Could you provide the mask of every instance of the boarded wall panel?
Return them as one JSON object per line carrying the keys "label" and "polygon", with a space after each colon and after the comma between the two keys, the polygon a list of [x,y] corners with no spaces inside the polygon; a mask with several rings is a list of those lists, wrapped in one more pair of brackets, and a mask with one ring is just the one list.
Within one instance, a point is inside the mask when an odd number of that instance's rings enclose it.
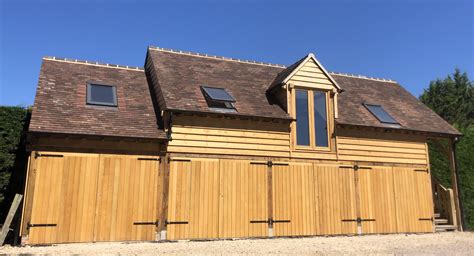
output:
{"label": "boarded wall panel", "polygon": [[126,156],[104,155],[101,159],[99,171],[99,185],[97,211],[95,222],[95,241],[116,241],[139,240],[155,240],[155,225],[134,225],[134,223],[143,222],[153,222],[157,221],[156,205],[159,187],[161,183],[159,182],[158,161],[152,160],[139,160],[139,157],[131,156]]}
{"label": "boarded wall panel", "polygon": [[191,161],[172,161],[170,167],[170,184],[168,214],[168,221],[173,222],[187,222],[187,224],[168,224],[167,229],[169,239],[187,239],[210,238],[218,238],[218,232],[219,216],[218,212],[219,192],[219,161],[211,159],[194,159]]}
{"label": "boarded wall panel", "polygon": [[252,220],[268,220],[267,202],[268,198],[267,191],[267,166],[259,164],[252,164],[248,161],[224,160],[220,160],[220,190],[219,213],[219,238],[234,237],[255,237],[268,236],[268,224],[264,223],[251,223]]}
{"label": "boarded wall panel", "polygon": [[397,230],[397,223],[395,205],[395,198],[394,194],[395,190],[393,182],[393,169],[390,167],[371,167],[371,169],[359,169],[358,173],[359,177],[360,215],[361,213],[361,219],[366,220],[362,222],[362,231],[364,234],[373,233],[395,233]]}
{"label": "boarded wall panel", "polygon": [[422,232],[433,232],[433,224],[431,220],[426,220],[433,217],[433,206],[431,197],[430,180],[429,173],[411,168],[403,168],[395,167],[393,172],[395,189],[395,197],[397,220],[397,232],[403,233]]}
{"label": "boarded wall panel", "polygon": [[[272,167],[273,197],[273,219],[276,221],[273,226],[275,236],[287,236],[312,235],[316,234],[316,214],[314,176],[314,172],[313,165],[308,163],[301,164],[295,163],[288,165],[275,165]],[[277,222],[279,221],[289,221],[287,222]]]}
{"label": "boarded wall panel", "polygon": [[247,156],[260,156],[289,157],[290,135],[286,124],[267,122],[262,122],[247,120],[229,120],[217,118],[199,118],[187,116],[174,116],[172,134],[173,140],[169,142],[168,152],[175,153],[188,153],[240,155]]}
{"label": "boarded wall panel", "polygon": [[88,154],[65,154],[55,153],[52,155],[61,155],[64,157],[56,157],[42,156],[36,159],[37,163],[36,174],[35,189],[32,208],[31,224],[56,224],[56,227],[34,227],[30,228],[29,236],[29,242],[33,244],[50,243],[81,242],[93,241],[93,236],[94,218],[96,199],[98,155]]}
{"label": "boarded wall panel", "polygon": [[315,170],[314,175],[316,195],[317,213],[317,220],[316,231],[318,235],[353,234],[357,232],[357,226],[355,222],[346,220],[353,220],[357,218],[356,211],[356,202],[354,169],[348,168],[340,168],[339,166],[319,165],[314,165]]}
{"label": "boarded wall panel", "polygon": [[405,141],[386,138],[374,139],[376,138],[358,138],[354,137],[338,136],[337,139],[338,159],[344,161],[359,161],[383,163],[399,163],[423,165],[427,165],[427,156],[425,140],[422,138],[414,138],[413,140]]}

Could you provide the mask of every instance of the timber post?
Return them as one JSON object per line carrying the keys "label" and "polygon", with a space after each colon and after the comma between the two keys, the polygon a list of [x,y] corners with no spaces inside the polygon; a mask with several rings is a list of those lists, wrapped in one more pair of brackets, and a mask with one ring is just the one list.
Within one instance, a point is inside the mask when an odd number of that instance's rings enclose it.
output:
{"label": "timber post", "polygon": [[166,154],[166,155],[162,157],[162,163],[163,173],[162,171],[163,176],[162,181],[163,181],[162,188],[162,195],[160,219],[157,232],[159,233],[160,239],[161,240],[166,240],[167,238],[167,224],[166,224],[168,216],[169,186],[170,164],[170,158],[169,154]]}
{"label": "timber post", "polygon": [[459,140],[457,137],[449,141],[449,164],[451,172],[451,178],[455,204],[456,213],[455,214],[457,221],[457,231],[463,231],[463,223],[464,225],[462,210],[462,205],[460,193],[459,178],[458,167],[456,159],[456,144]]}

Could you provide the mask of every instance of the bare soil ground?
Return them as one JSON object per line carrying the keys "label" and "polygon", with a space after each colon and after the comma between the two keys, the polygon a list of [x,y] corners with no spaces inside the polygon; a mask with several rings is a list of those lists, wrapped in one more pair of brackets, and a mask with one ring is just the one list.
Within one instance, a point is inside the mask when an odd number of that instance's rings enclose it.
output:
{"label": "bare soil ground", "polygon": [[297,255],[348,254],[393,254],[430,255],[474,255],[474,233],[468,232],[461,233],[457,232],[450,232],[446,233],[424,234],[413,234],[350,236],[326,237],[296,238],[254,239],[231,240],[201,241],[157,242],[115,243],[98,243],[64,244],[49,246],[36,246],[14,247],[8,246],[0,247],[0,254],[14,255],[41,254],[57,255],[61,254],[102,255],[139,255],[146,254],[150,255],[169,254],[185,255],[190,254],[279,254]]}

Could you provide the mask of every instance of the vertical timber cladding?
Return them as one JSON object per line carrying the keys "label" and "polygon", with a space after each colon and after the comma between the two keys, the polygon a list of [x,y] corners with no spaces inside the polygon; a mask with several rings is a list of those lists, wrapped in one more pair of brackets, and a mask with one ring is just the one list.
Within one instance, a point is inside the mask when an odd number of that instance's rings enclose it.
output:
{"label": "vertical timber cladding", "polygon": [[345,220],[353,220],[356,216],[354,173],[353,169],[339,168],[338,166],[324,165],[319,165],[308,163],[291,163],[286,165],[282,164],[277,164],[272,167],[273,195],[273,214],[274,222],[273,226],[275,236],[290,236],[313,235],[340,234],[352,234],[356,233],[357,227],[355,222]]}
{"label": "vertical timber cladding", "polygon": [[194,239],[240,237],[253,237],[268,236],[267,165],[243,160],[193,159],[186,159],[172,158],[170,169],[170,176],[167,230],[167,238],[172,240],[181,239]]}
{"label": "vertical timber cladding", "polygon": [[29,244],[38,244],[101,241],[140,240],[154,240],[156,215],[156,206],[158,199],[158,158],[149,157],[88,154],[45,152],[39,152],[32,155],[35,168],[28,171],[35,172],[34,191],[30,191],[26,196],[32,196],[31,215],[23,225],[27,226],[29,233]]}
{"label": "vertical timber cladding", "polygon": [[170,163],[169,192],[168,211],[166,223],[167,231],[167,238],[172,240],[181,239],[214,238],[218,238],[219,202],[219,160],[213,159],[181,159],[173,158]]}
{"label": "vertical timber cladding", "polygon": [[35,172],[36,179],[34,180],[35,186],[32,203],[31,218],[26,224],[29,232],[29,243],[34,244],[39,244],[92,241],[94,229],[94,217],[96,202],[97,179],[99,159],[98,155],[92,154],[79,154],[73,155],[57,153],[46,153],[41,152],[33,156],[36,168],[28,171]]}
{"label": "vertical timber cladding", "polygon": [[405,232],[409,233],[414,232],[433,232],[434,211],[433,206],[431,186],[431,177],[428,169],[423,169],[405,168],[395,167],[393,169],[395,192],[395,198],[397,221],[397,232]]}
{"label": "vertical timber cladding", "polygon": [[159,163],[158,158],[148,157],[123,156],[111,155],[101,155],[98,179],[97,204],[95,223],[94,241],[117,241],[140,240],[155,240],[155,235],[158,217],[157,212],[158,198],[160,186],[158,169]]}
{"label": "vertical timber cladding", "polygon": [[358,179],[358,189],[360,214],[362,233],[396,233],[433,232],[433,206],[429,171],[425,169],[374,166],[372,167],[362,167],[357,171]]}

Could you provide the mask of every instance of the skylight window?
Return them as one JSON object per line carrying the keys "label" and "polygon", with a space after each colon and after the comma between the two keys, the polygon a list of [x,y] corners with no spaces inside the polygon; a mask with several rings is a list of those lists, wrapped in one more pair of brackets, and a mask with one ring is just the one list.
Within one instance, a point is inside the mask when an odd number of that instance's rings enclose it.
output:
{"label": "skylight window", "polygon": [[91,83],[87,83],[87,104],[95,105],[110,106],[117,106],[116,86],[97,84]]}
{"label": "skylight window", "polygon": [[387,113],[381,105],[369,104],[364,104],[365,107],[382,123],[391,124],[399,124],[394,118]]}
{"label": "skylight window", "polygon": [[201,86],[204,95],[209,107],[214,110],[223,110],[226,112],[235,112],[235,108],[233,104],[236,101],[225,89],[205,86]]}

